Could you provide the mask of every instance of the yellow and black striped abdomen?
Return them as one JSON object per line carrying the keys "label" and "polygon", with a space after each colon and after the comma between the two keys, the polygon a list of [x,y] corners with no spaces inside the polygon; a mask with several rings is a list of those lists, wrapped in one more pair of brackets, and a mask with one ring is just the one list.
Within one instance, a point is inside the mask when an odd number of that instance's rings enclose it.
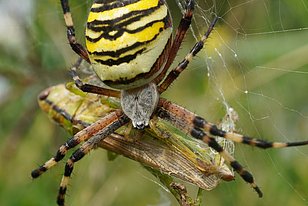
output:
{"label": "yellow and black striped abdomen", "polygon": [[172,32],[172,25],[168,9],[165,0],[96,0],[91,9],[88,19],[86,33],[86,45],[93,68],[101,80],[111,87],[122,89],[134,88],[145,84],[149,82],[158,75],[165,61],[170,42],[169,40]]}

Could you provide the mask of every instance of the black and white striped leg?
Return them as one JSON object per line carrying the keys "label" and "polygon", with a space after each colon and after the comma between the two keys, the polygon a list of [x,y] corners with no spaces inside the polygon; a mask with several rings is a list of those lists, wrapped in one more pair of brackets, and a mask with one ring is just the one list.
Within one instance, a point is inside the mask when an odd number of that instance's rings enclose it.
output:
{"label": "black and white striped leg", "polygon": [[231,156],[228,152],[224,150],[222,146],[218,144],[218,142],[213,137],[209,137],[204,131],[199,128],[197,128],[191,127],[194,125],[189,125],[183,126],[181,122],[182,122],[182,119],[177,119],[177,116],[174,116],[167,111],[161,108],[159,108],[157,114],[158,116],[168,121],[173,125],[184,132],[189,134],[194,138],[199,139],[206,143],[208,146],[212,148],[219,153],[222,158],[241,176],[244,180],[245,181],[250,184],[253,189],[258,193],[259,197],[262,197],[263,195],[261,191],[254,181],[254,179],[250,172],[244,169],[242,165]]}
{"label": "black and white striped leg", "polygon": [[70,70],[70,75],[74,81],[76,86],[82,91],[85,92],[97,94],[112,97],[120,97],[120,92],[116,90],[109,89],[94,85],[88,84],[83,82],[78,75],[77,71],[80,66],[83,59],[81,58],[78,59],[78,60],[73,66]]}
{"label": "black and white striped leg", "polygon": [[194,114],[188,110],[169,101],[165,99],[161,98],[159,101],[159,106],[164,109],[160,110],[162,116],[165,115],[172,119],[173,122],[178,125],[182,129],[187,130],[187,128],[198,128],[203,130],[209,135],[222,137],[230,140],[234,142],[245,144],[252,146],[258,147],[263,149],[272,148],[279,148],[308,145],[308,140],[304,141],[292,142],[272,142],[260,139],[253,138],[251,137],[236,133],[226,132],[220,129],[214,124],[207,121],[203,118]]}
{"label": "black and white striped leg", "polygon": [[279,148],[295,146],[300,146],[307,145],[308,141],[290,142],[285,143],[283,142],[269,142],[264,140],[252,138],[250,137],[235,133],[231,133],[221,130],[215,125],[206,121],[206,120],[201,117],[197,116],[193,113],[171,102],[161,98],[159,102],[159,108],[156,114],[160,117],[170,122],[175,126],[181,130],[189,134],[196,139],[200,139],[207,143],[210,147],[217,151],[226,161],[244,180],[250,184],[259,195],[261,198],[262,194],[259,188],[254,182],[253,176],[249,172],[243,168],[239,162],[235,160],[232,156],[221,147],[214,138],[208,135],[219,136],[231,140],[235,142],[246,144],[253,146],[259,147],[264,149],[269,148]]}
{"label": "black and white striped leg", "polygon": [[67,38],[69,42],[72,49],[81,57],[85,60],[90,63],[90,62],[87,51],[86,50],[82,45],[78,43],[76,39],[74,26],[73,21],[71,14],[68,0],[60,0],[63,12],[65,22],[67,29]]}
{"label": "black and white striped leg", "polygon": [[242,165],[236,160],[228,152],[224,150],[222,146],[218,144],[218,142],[213,137],[209,137],[205,132],[197,128],[191,128],[190,132],[191,136],[197,139],[199,139],[206,143],[212,148],[219,153],[222,158],[240,175],[244,181],[250,184],[253,189],[257,192],[259,197],[263,196],[262,192],[258,186],[257,186],[251,173],[244,169]]}
{"label": "black and white striped leg", "polygon": [[80,160],[87,154],[92,150],[97,147],[100,142],[109,135],[111,134],[117,129],[122,126],[126,124],[130,121],[128,117],[127,116],[123,114],[123,115],[106,127],[97,133],[92,137],[82,144],[82,146],[74,152],[71,156],[67,161],[65,167],[64,174],[61,181],[57,199],[57,203],[59,206],[63,206],[65,201],[65,196],[70,177],[73,171],[74,165],[76,162]]}
{"label": "black and white striped leg", "polygon": [[215,17],[215,18],[210,25],[207,31],[201,39],[200,41],[195,44],[191,50],[185,57],[178,65],[176,68],[171,71],[170,72],[164,80],[159,86],[158,89],[160,93],[163,93],[172,83],[181,73],[181,72],[185,70],[188,65],[191,61],[192,59],[203,47],[210,34],[214,28],[215,25],[218,20],[218,17]]}
{"label": "black and white striped leg", "polygon": [[65,143],[61,145],[56,154],[56,155],[39,167],[37,169],[33,170],[31,174],[32,178],[37,178],[49,169],[55,165],[61,160],[62,160],[68,151],[69,150],[73,148],[82,142],[86,141],[98,133],[113,122],[117,122],[119,119],[119,117],[123,116],[123,112],[120,110],[115,110],[117,111],[113,112],[84,129],[77,133]]}

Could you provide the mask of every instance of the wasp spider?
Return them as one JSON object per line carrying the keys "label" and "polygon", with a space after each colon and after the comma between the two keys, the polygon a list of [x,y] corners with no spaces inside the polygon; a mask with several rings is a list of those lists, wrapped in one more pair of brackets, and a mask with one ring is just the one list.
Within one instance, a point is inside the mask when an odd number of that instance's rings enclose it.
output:
{"label": "wasp spider", "polygon": [[114,90],[83,83],[78,76],[76,71],[80,61],[70,70],[76,84],[82,91],[115,97],[119,97],[121,102],[121,109],[116,110],[76,134],[60,147],[56,155],[32,172],[32,177],[37,178],[64,158],[68,150],[83,142],[81,146],[76,150],[66,162],[64,174],[61,182],[57,201],[58,205],[64,205],[64,199],[69,179],[73,170],[74,164],[95,148],[98,143],[120,127],[131,122],[134,127],[141,130],[148,126],[149,120],[155,116],[166,120],[192,137],[203,141],[220,154],[225,160],[261,197],[262,193],[251,174],[237,161],[219,145],[213,136],[219,136],[233,141],[263,148],[278,148],[303,145],[308,145],[308,141],[285,143],[275,143],[253,138],[239,134],[226,132],[219,129],[213,124],[185,109],[176,105],[160,96],[188,65],[194,56],[202,49],[218,18],[214,19],[201,40],[194,45],[191,50],[177,66],[168,73],[166,73],[173,62],[185,35],[191,23],[194,5],[194,0],[188,0],[186,9],[173,38],[172,33],[172,20],[165,0],[94,0],[89,14],[85,33],[86,37],[86,48],[77,42],[76,38],[68,0],[61,0],[67,32],[67,38],[73,50],[83,59],[90,63],[100,80]]}
{"label": "wasp spider", "polygon": [[[134,160],[138,162],[157,178],[159,179],[162,185],[168,189],[180,205],[198,205],[191,203],[196,201],[196,199],[189,197],[185,188],[176,183],[170,183],[174,181],[171,176],[176,177],[199,187],[200,189],[209,191],[215,188],[221,180],[230,181],[234,179],[234,173],[227,166],[222,158],[205,144],[196,139],[190,138],[171,125],[167,122],[159,118],[152,118],[149,123],[150,127],[146,128],[145,130],[131,129],[130,125],[125,125],[101,141],[98,146],[99,147]],[[121,108],[118,99],[89,93],[87,94],[80,91],[76,92],[75,86],[70,83],[66,85],[62,84],[50,87],[41,92],[38,98],[38,102],[41,109],[53,120],[71,134],[76,133],[109,114],[116,109]],[[233,152],[234,145],[231,141],[220,138],[224,146],[227,151]],[[229,122],[235,116],[229,112],[224,118],[222,124]],[[93,79],[86,78],[83,81],[100,83]],[[198,194],[197,199],[201,198]]]}

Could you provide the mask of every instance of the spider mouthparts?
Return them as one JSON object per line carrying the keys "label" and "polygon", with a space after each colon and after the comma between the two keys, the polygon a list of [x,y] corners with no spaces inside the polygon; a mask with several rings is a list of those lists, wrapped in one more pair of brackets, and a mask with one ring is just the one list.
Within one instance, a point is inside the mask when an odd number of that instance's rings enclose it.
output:
{"label": "spider mouthparts", "polygon": [[144,129],[144,127],[148,126],[150,118],[157,106],[159,98],[159,93],[158,93],[156,85],[154,83],[150,83],[146,85],[145,86],[133,89],[121,91],[121,104],[123,112],[131,119],[133,124],[134,128],[140,129]]}
{"label": "spider mouthparts", "polygon": [[133,127],[140,130],[144,129],[147,125],[148,127],[148,123],[143,121],[135,122],[133,120]]}

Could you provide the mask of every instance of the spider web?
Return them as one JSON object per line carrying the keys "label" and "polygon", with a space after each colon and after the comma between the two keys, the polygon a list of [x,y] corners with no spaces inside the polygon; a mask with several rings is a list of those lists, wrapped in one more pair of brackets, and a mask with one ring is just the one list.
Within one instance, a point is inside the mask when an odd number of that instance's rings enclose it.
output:
{"label": "spider web", "polygon": [[[203,112],[209,120],[216,122],[232,107],[239,115],[236,131],[270,141],[300,141],[308,138],[308,109],[307,105],[308,97],[305,91],[308,87],[308,21],[308,2],[303,0],[256,1],[252,0],[222,1],[214,1],[196,0],[193,23],[191,29],[191,34],[195,42],[199,40],[215,16],[220,18],[205,47],[196,57],[197,63],[190,67],[195,72],[204,76],[199,78],[203,88],[198,97],[189,97],[199,101],[192,108],[188,99],[186,103],[189,109],[194,109],[198,113]],[[267,205],[271,203],[287,205],[307,205],[308,199],[307,180],[304,179],[305,170],[302,165],[308,160],[307,147],[264,151],[236,145],[235,156],[254,175],[257,182],[264,191],[265,197],[260,201],[252,196],[252,201],[259,201],[255,204]],[[238,185],[224,190],[232,200],[237,194],[246,193],[245,189]],[[276,188],[285,192],[284,198],[273,199],[269,194],[284,195],[274,189]],[[185,0],[175,0],[183,14],[185,6]],[[273,187],[269,186],[268,179],[272,180]],[[240,182],[239,176],[236,182]]]}

